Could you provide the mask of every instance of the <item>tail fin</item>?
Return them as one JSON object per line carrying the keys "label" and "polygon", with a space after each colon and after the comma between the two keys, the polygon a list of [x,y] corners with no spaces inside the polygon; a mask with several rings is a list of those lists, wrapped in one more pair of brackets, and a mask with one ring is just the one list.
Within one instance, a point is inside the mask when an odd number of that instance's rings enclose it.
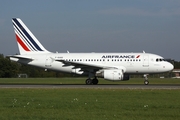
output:
{"label": "tail fin", "polygon": [[21,20],[22,19],[17,18],[13,18],[12,21],[15,33],[16,39],[17,41],[20,54],[34,54],[43,53],[47,53],[50,52],[46,50],[38,40],[27,27]]}

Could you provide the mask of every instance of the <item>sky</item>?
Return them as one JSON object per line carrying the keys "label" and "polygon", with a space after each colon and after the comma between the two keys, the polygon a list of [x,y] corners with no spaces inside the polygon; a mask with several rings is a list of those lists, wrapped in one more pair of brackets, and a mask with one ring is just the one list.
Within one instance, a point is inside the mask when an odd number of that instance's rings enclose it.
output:
{"label": "sky", "polygon": [[13,18],[17,17],[21,19],[47,50],[54,52],[66,52],[67,50],[73,53],[78,52],[142,52],[153,53],[168,58],[180,61],[180,0],[35,0],[2,0],[0,3],[0,53],[6,55],[12,55],[19,53],[11,20]]}

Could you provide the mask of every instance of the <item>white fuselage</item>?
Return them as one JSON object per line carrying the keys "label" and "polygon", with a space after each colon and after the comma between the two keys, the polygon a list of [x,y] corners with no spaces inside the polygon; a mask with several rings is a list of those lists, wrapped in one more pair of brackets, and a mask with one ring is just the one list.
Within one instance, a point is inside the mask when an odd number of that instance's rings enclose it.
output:
{"label": "white fuselage", "polygon": [[24,60],[22,59],[20,60],[16,58],[11,58],[11,60],[18,61],[18,62],[31,65],[36,66],[47,69],[58,71],[66,72],[70,73],[83,74],[83,72],[78,68],[74,68],[74,65],[66,65],[62,62],[56,60],[63,60],[68,62],[72,62],[78,64],[78,63],[83,64],[90,66],[96,66],[104,68],[112,67],[119,68],[124,70],[124,73],[131,74],[141,74],[146,73],[144,74],[154,73],[158,73],[165,72],[169,71],[173,69],[173,65],[170,63],[166,61],[160,56],[155,54],[145,53],[48,53],[46,54],[31,54],[33,55],[28,54],[28,57],[32,57],[34,59],[31,61]]}

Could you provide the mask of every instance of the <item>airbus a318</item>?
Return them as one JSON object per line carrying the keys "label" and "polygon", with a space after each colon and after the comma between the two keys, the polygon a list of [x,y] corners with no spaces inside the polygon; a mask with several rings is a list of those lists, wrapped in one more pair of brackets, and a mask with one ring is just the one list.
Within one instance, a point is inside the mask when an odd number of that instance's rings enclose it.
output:
{"label": "airbus a318", "polygon": [[148,85],[149,83],[147,76],[147,74],[163,73],[164,72],[170,71],[174,68],[172,64],[164,60],[164,58],[158,55],[144,52],[140,53],[68,53],[70,52],[64,53],[53,53],[45,49],[45,48],[26,26],[19,18],[13,18],[12,21],[19,50],[20,55],[11,55],[10,58],[12,60],[24,64],[35,66],[46,69],[51,70],[64,72],[69,73],[73,73],[81,75],[85,75],[88,77],[85,81],[86,84],[98,84],[98,77],[102,77],[106,80],[114,81],[118,81],[129,80],[131,74],[144,74],[145,79],[143,84]]}

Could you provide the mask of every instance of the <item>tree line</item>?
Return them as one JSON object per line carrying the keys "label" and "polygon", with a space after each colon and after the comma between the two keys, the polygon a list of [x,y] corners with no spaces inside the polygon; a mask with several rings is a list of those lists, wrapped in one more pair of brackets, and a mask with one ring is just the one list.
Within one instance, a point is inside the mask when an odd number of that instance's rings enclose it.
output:
{"label": "tree line", "polygon": [[[28,77],[43,77],[41,78],[46,77],[69,77],[74,75],[70,74],[67,74],[59,72],[53,71],[45,71],[44,69],[35,67],[33,66],[26,65],[20,64],[16,62],[10,61],[11,60],[7,57],[6,57],[2,54],[0,54],[0,78],[9,78],[18,77],[18,74],[27,74]],[[174,68],[177,69],[179,68],[180,70],[180,62],[178,61],[173,61],[175,60],[171,61],[174,64]],[[170,72],[167,73],[159,74],[154,77],[158,76],[158,77],[162,75],[167,76],[172,76],[172,73]],[[132,77],[137,77],[135,76],[134,76]]]}

